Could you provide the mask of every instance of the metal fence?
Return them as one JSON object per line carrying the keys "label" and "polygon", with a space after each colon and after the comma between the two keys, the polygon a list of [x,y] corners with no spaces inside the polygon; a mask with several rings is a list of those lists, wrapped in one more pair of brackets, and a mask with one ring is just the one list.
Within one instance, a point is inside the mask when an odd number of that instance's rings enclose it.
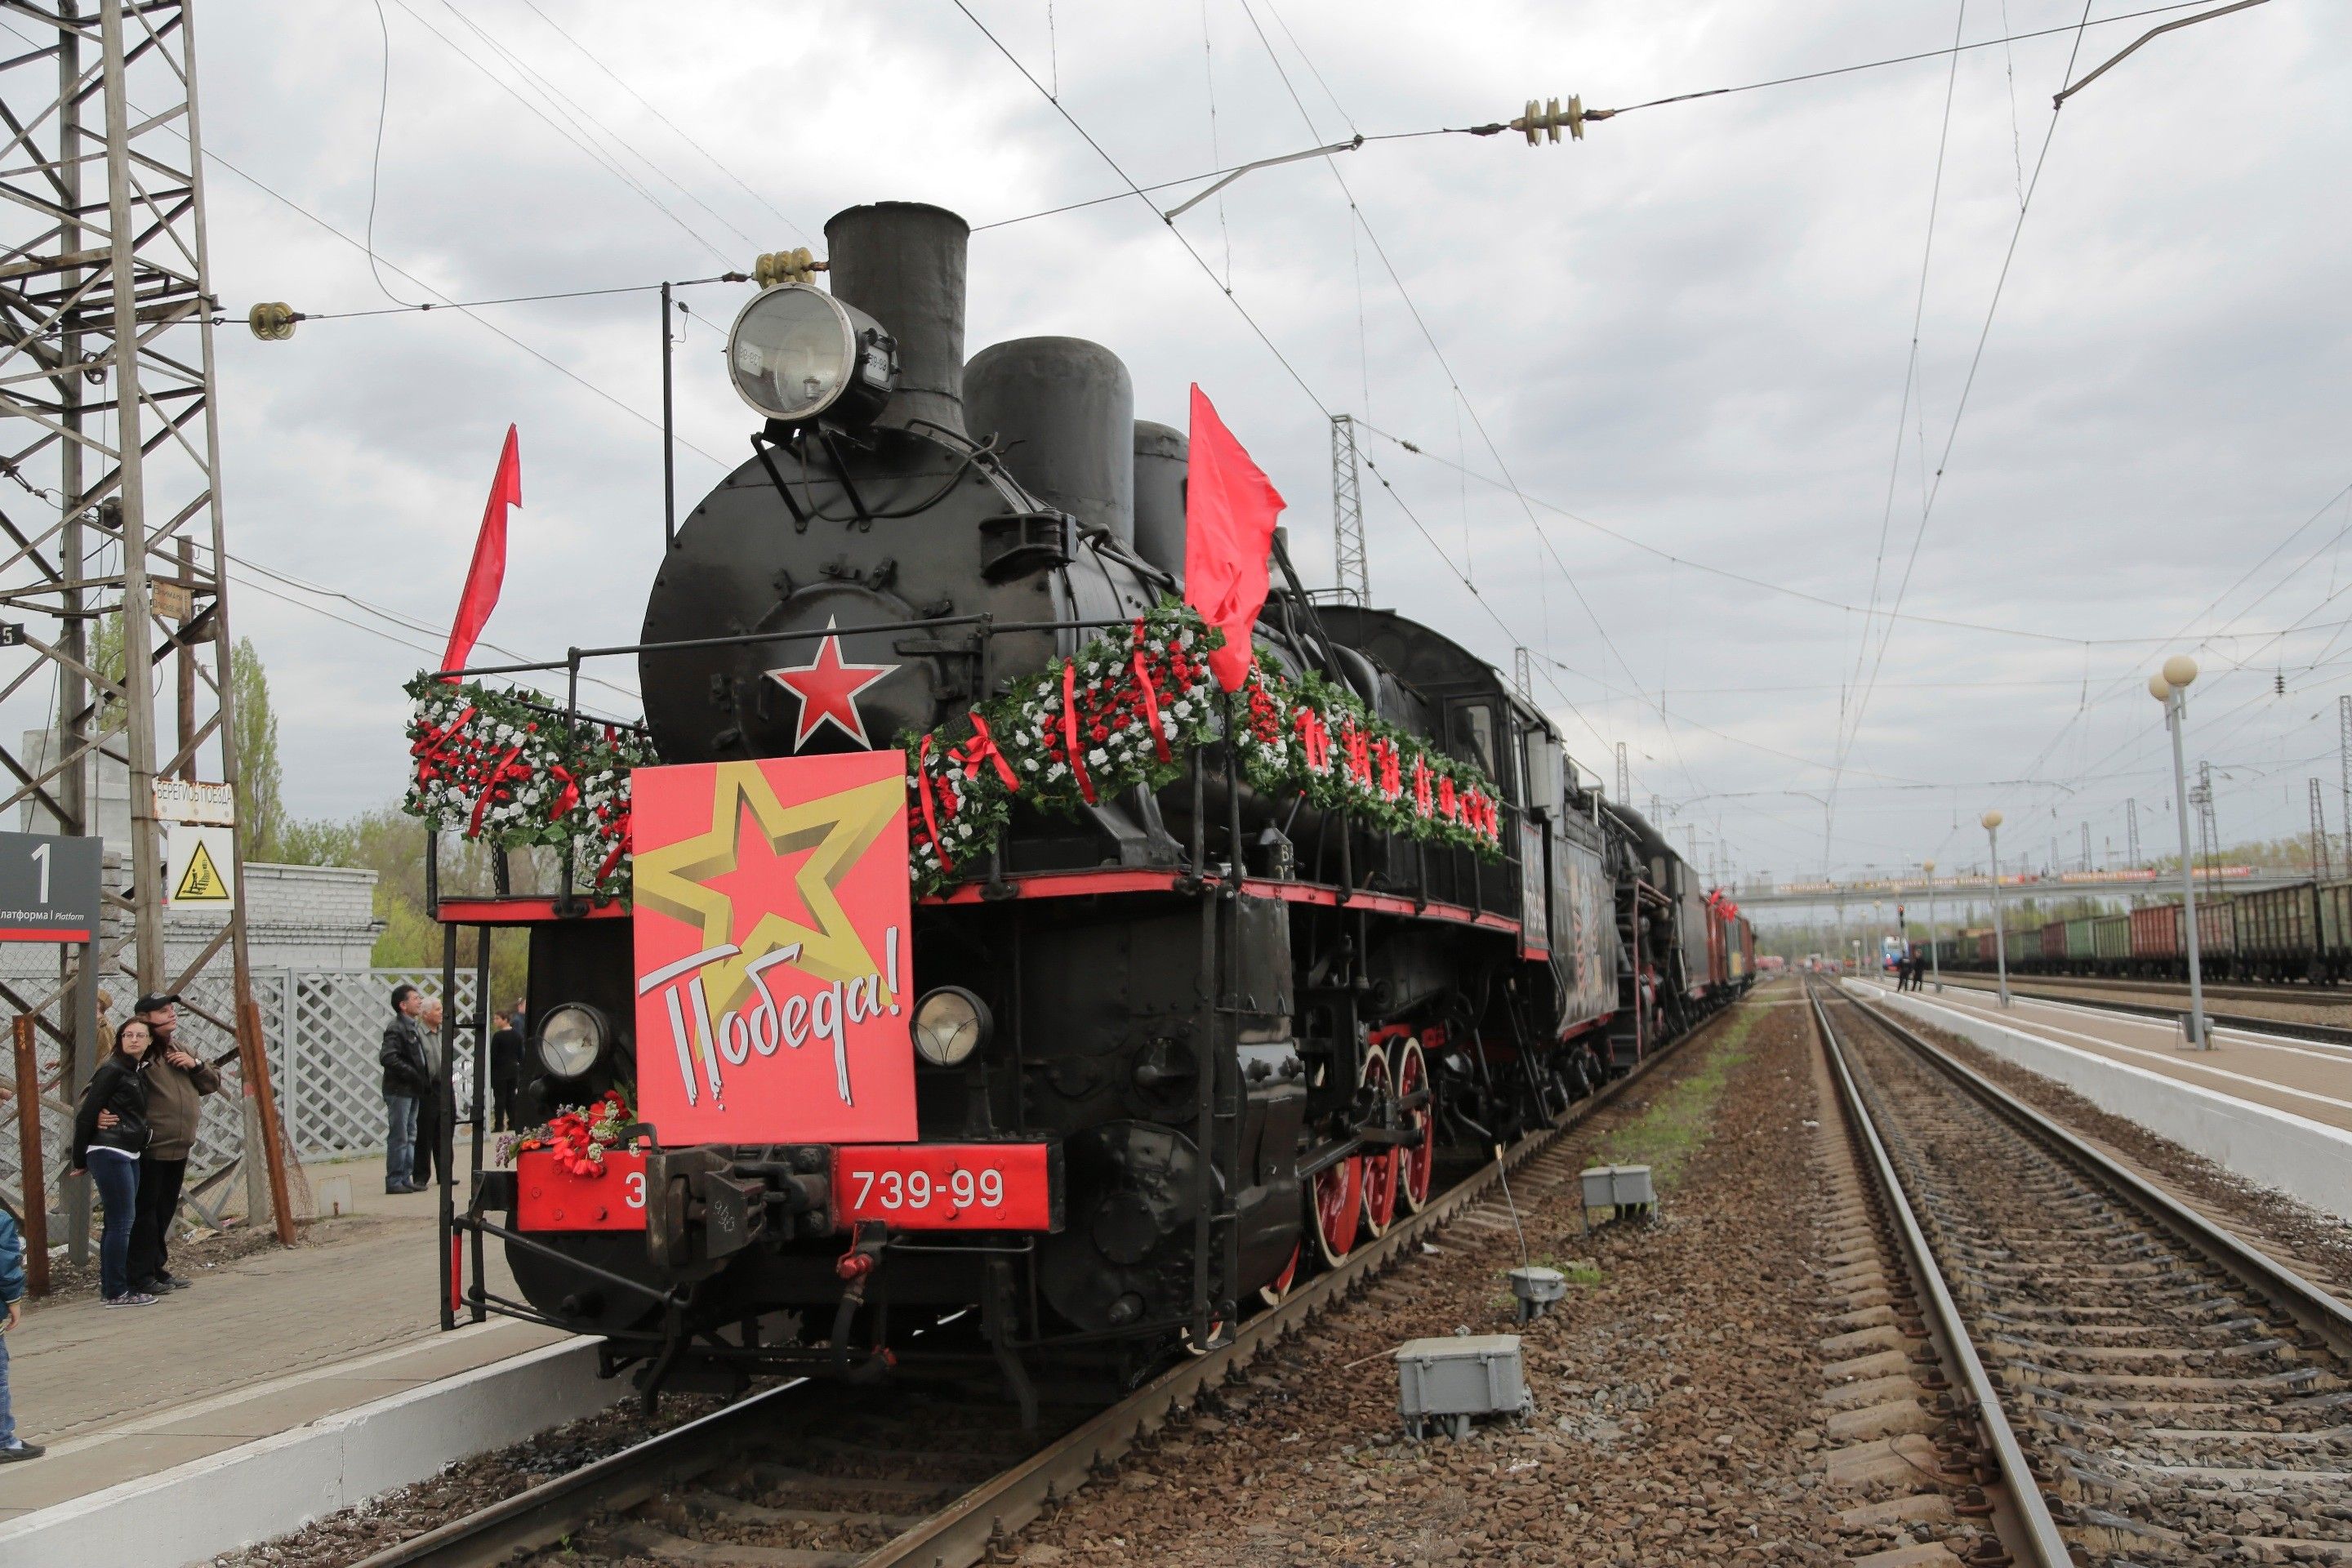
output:
{"label": "metal fence", "polygon": [[[440,994],[440,973],[389,969],[331,972],[277,969],[252,972],[287,1147],[306,1163],[382,1154],[387,1130],[378,1052],[394,988],[405,982],[434,996]],[[233,984],[224,963],[186,988],[180,1011],[179,1039],[183,1047],[220,1067],[223,1091],[206,1100],[189,1172],[191,1185],[240,1155],[243,1142],[242,1087],[234,1036],[226,1026],[234,1017]],[[73,1106],[58,1079],[58,1047],[44,1037],[37,1052],[43,1086],[44,1175],[53,1196],[70,1149]],[[470,1023],[474,1015],[474,975],[461,970],[456,999],[444,1003],[461,1026],[457,1061],[457,1102],[464,1108],[471,1096]],[[0,1131],[0,1181],[13,1199],[23,1194],[19,1142],[13,1124]],[[120,1005],[106,1018],[110,1026],[128,1015]]]}

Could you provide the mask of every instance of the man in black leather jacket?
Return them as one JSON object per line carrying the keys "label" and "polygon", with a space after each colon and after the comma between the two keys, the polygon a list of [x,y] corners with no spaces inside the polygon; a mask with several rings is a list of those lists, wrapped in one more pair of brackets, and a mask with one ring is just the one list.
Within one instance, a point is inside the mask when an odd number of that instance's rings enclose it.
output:
{"label": "man in black leather jacket", "polygon": [[418,1019],[425,999],[415,986],[404,984],[394,988],[391,1000],[394,1016],[383,1031],[380,1058],[388,1118],[385,1186],[386,1194],[404,1194],[423,1190],[412,1180],[420,1108],[433,1088],[428,1056]]}

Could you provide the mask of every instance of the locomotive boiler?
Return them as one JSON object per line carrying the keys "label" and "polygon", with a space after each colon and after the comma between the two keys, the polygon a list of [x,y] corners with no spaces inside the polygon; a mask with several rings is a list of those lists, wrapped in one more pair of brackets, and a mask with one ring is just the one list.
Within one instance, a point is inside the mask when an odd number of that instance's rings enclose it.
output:
{"label": "locomotive boiler", "polygon": [[[953,855],[921,788],[930,736],[1060,668],[1182,602],[1187,559],[1187,436],[1138,416],[1130,374],[1109,349],[1071,337],[1019,338],[965,355],[965,223],[928,205],[855,206],[826,225],[828,288],[788,281],[755,295],[730,332],[725,371],[755,415],[748,457],[682,520],[651,586],[635,657],[645,706],[632,898],[443,899],[445,922],[529,927],[529,1045],[518,1120],[549,1124],[574,1107],[625,1122],[584,1164],[530,1151],[483,1177],[450,1235],[502,1244],[523,1301],[500,1304],[453,1277],[459,1298],[605,1337],[604,1363],[652,1391],[788,1370],[861,1376],[974,1358],[999,1370],[1029,1408],[1040,1375],[1131,1377],[1162,1355],[1213,1343],[1244,1315],[1427,1202],[1449,1149],[1472,1155],[1551,1118],[1746,985],[1753,945],[1742,921],[1636,813],[1581,783],[1548,717],[1487,663],[1403,614],[1305,590],[1276,538],[1254,651],[1261,670],[1318,685],[1492,797],[1491,845],[1435,841],[1259,778],[1242,763],[1238,699],[1216,694],[1154,776],[1057,811],[1015,789],[985,853]],[[917,889],[904,879],[907,836],[936,842],[940,874]],[[965,742],[971,777],[1010,763],[986,733]]]}

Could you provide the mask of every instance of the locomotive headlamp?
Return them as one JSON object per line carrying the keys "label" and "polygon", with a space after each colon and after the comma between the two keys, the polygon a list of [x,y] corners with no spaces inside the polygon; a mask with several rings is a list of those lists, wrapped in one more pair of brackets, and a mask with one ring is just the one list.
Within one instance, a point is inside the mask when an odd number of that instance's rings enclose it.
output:
{"label": "locomotive headlamp", "polygon": [[986,1042],[993,1027],[987,1004],[971,991],[952,985],[932,990],[919,1001],[914,1013],[912,1032],[916,1048],[924,1060],[940,1067],[954,1067],[965,1061]]}
{"label": "locomotive headlamp", "polygon": [[807,284],[787,283],[765,289],[746,305],[730,330],[728,349],[730,370],[736,390],[751,407],[772,419],[794,425],[824,416],[840,423],[864,423],[879,412],[894,384],[897,369],[895,340],[861,311]]}
{"label": "locomotive headlamp", "polygon": [[551,1011],[541,1025],[538,1047],[541,1061],[550,1074],[573,1079],[586,1074],[603,1057],[610,1034],[603,1014],[586,1005],[565,1005]]}

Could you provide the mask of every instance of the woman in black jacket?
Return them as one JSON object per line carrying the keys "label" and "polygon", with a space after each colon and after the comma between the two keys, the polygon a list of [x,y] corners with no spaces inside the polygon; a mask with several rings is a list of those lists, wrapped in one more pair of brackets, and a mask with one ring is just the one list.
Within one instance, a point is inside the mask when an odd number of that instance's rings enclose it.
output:
{"label": "woman in black jacket", "polygon": [[127,1276],[129,1239],[135,1215],[141,1152],[148,1141],[147,1085],[142,1073],[143,1059],[153,1039],[145,1021],[134,1017],[121,1025],[112,1051],[96,1068],[79,1106],[69,1166],[76,1174],[87,1169],[98,1188],[103,1213],[100,1254],[100,1284],[105,1306],[142,1306],[153,1303],[154,1296],[131,1290]]}

